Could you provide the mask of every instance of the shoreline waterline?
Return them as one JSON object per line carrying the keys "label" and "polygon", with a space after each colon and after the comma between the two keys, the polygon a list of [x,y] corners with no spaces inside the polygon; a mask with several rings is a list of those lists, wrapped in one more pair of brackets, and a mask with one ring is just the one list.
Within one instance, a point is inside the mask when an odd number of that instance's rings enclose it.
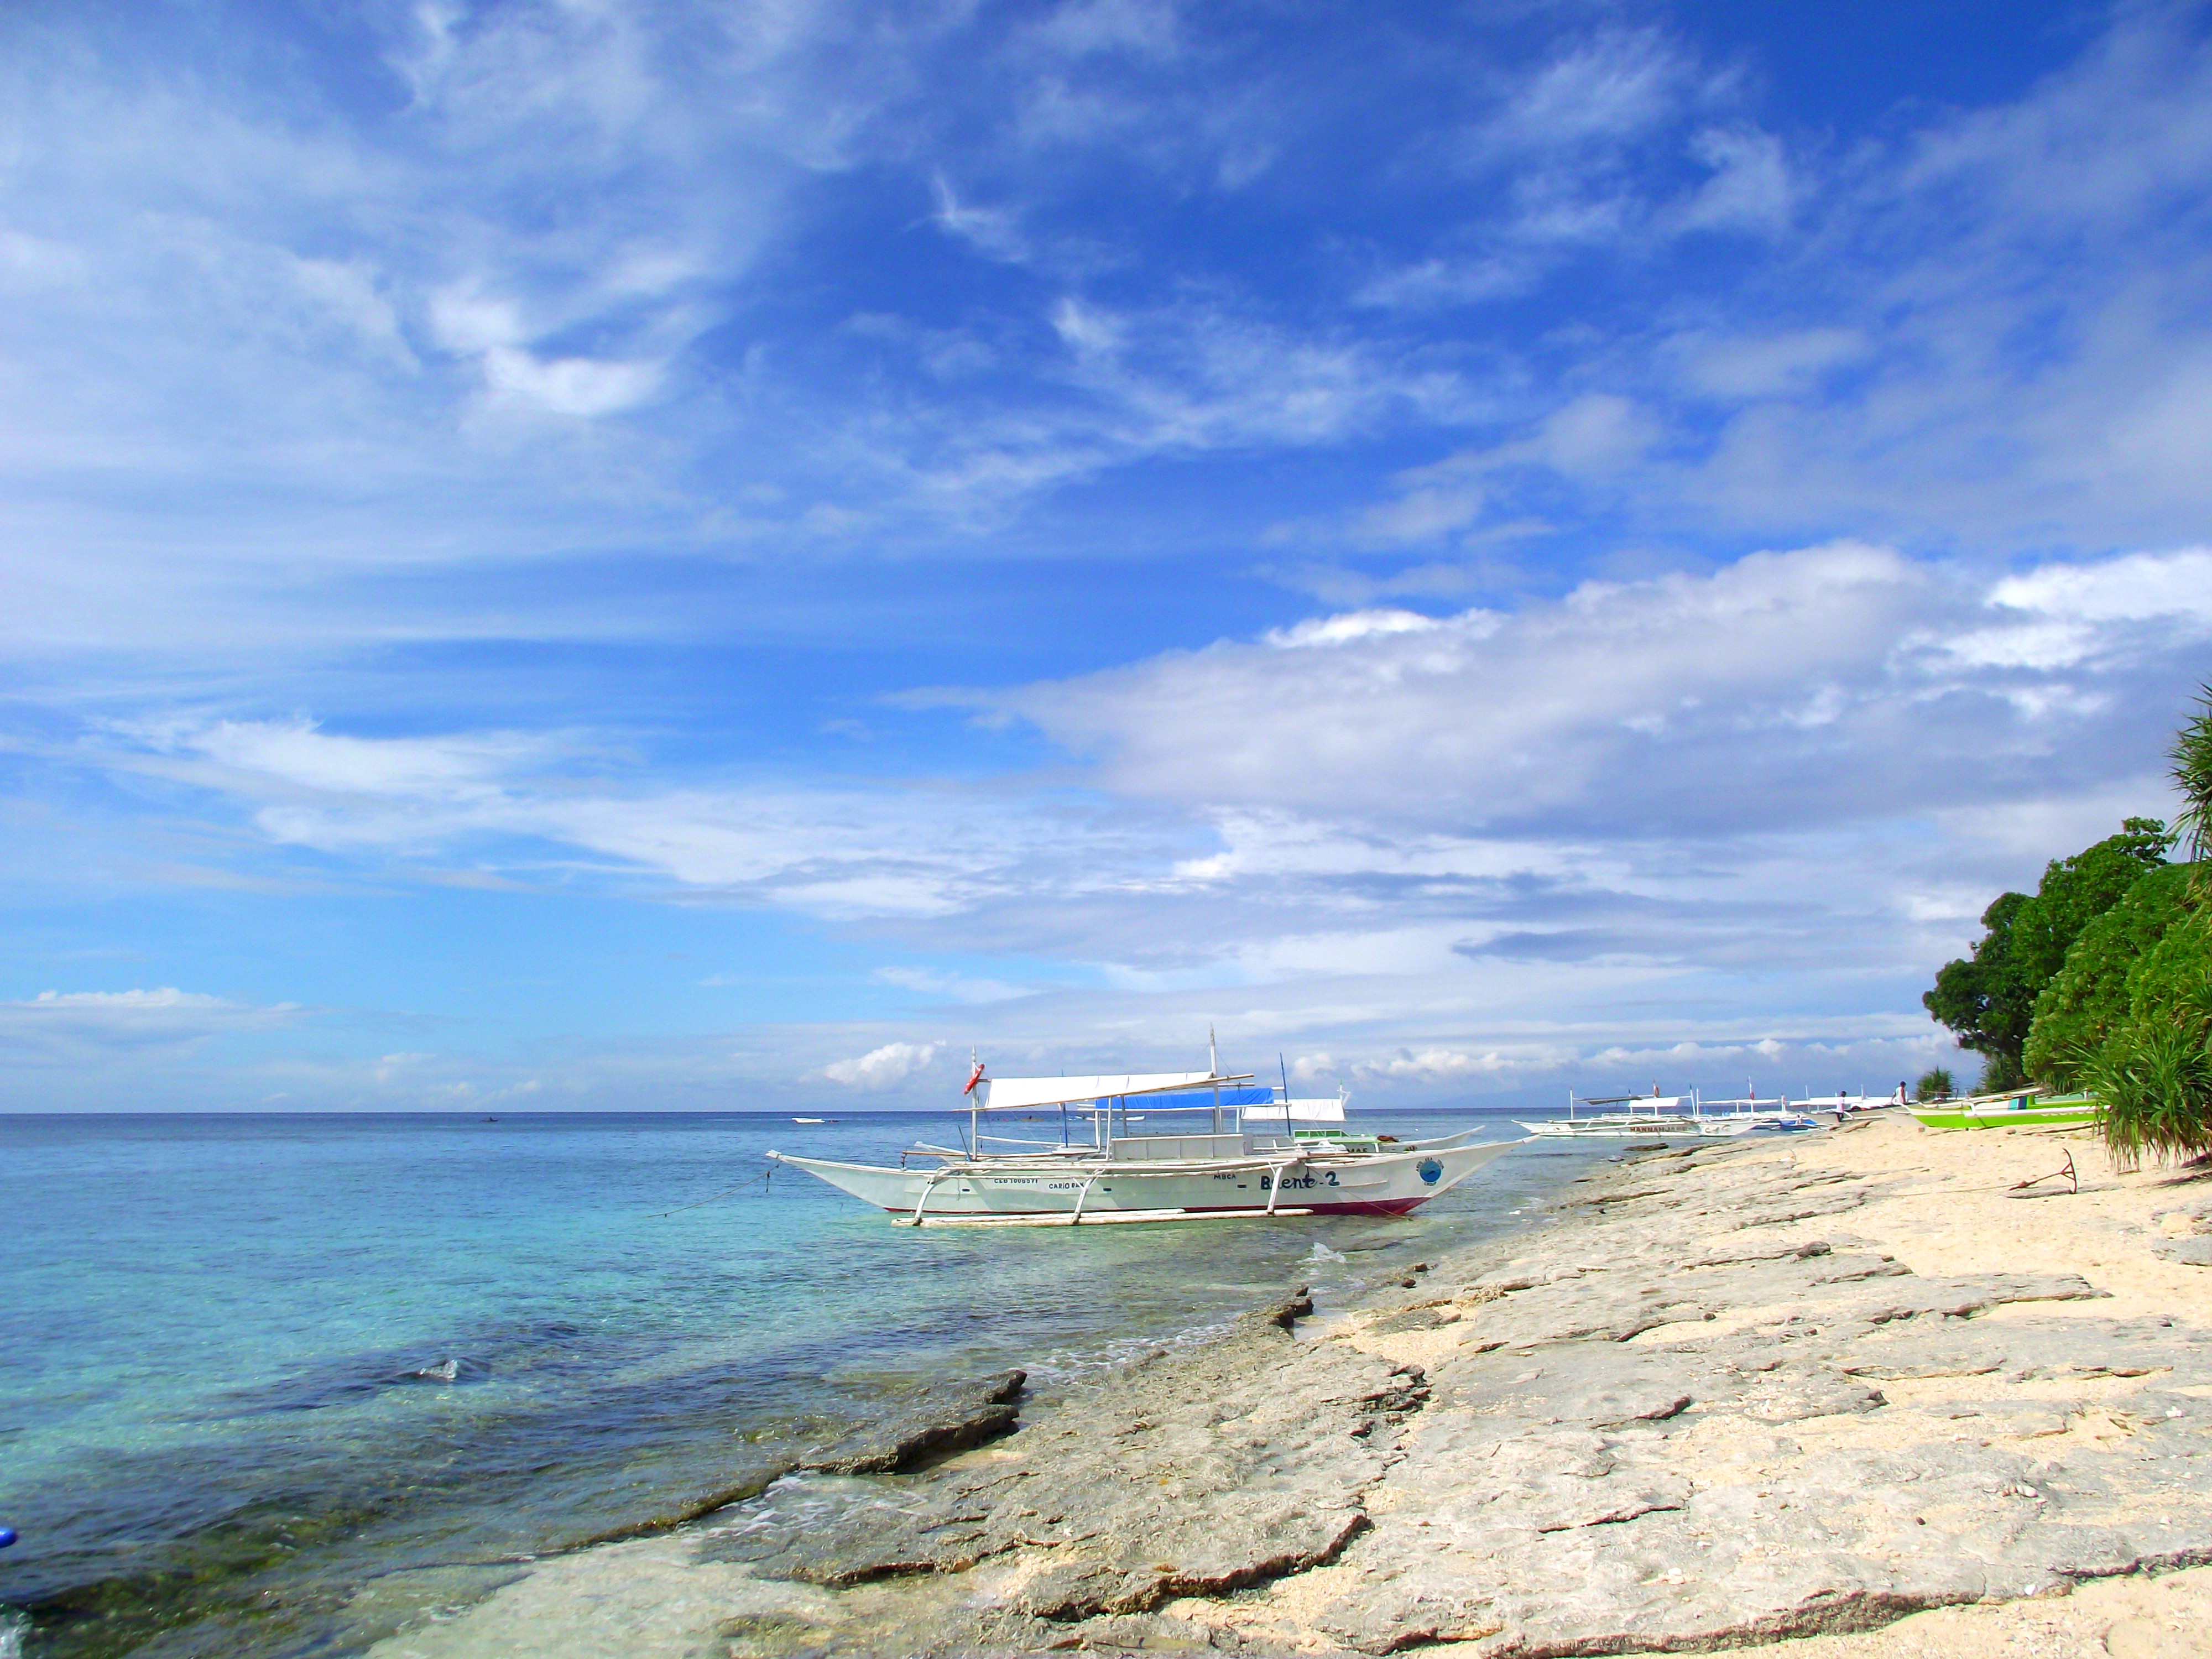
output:
{"label": "shoreline waterline", "polygon": [[931,1382],[1022,1367],[1042,1401],[1149,1347],[1204,1340],[1328,1240],[1347,1281],[1382,1253],[1448,1228],[1518,1225],[1510,1212],[1573,1161],[1534,1164],[1434,1216],[1389,1223],[1233,1224],[1023,1238],[905,1231],[811,1182],[751,1186],[761,1147],[796,1139],[883,1156],[924,1127],[913,1115],[843,1115],[840,1125],[799,1127],[781,1115],[686,1115],[676,1118],[147,1119],[12,1121],[0,1128],[16,1165],[46,1194],[26,1225],[27,1272],[0,1321],[13,1350],[38,1358],[0,1391],[0,1507],[27,1540],[0,1559],[0,1603],[37,1609],[27,1656],[185,1652],[196,1643],[257,1654],[357,1651],[392,1624],[359,1620],[361,1587],[412,1574],[444,1575],[435,1607],[465,1603],[528,1559],[603,1536],[656,1531],[751,1489],[823,1446],[895,1426]]}

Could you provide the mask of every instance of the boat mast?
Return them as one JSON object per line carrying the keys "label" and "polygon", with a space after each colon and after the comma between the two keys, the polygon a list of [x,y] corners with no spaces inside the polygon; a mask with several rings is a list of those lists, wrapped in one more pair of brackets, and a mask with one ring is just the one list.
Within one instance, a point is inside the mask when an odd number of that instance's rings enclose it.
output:
{"label": "boat mast", "polygon": [[1213,1024],[1209,1023],[1209,1076],[1212,1080],[1212,1133],[1218,1135],[1223,1132],[1222,1114],[1217,1044]]}

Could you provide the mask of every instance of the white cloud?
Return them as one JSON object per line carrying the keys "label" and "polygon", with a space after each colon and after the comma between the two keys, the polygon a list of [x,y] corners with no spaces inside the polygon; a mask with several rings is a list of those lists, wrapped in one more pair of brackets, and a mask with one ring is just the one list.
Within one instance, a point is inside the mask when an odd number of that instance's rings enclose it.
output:
{"label": "white cloud", "polygon": [[1479,1055],[1449,1048],[1431,1048],[1418,1053],[1404,1049],[1387,1059],[1358,1064],[1352,1068],[1355,1076],[1431,1085],[1499,1076],[1515,1068],[1496,1050]]}
{"label": "white cloud", "polygon": [[1779,140],[1770,133],[1752,130],[1711,129],[1695,135],[1692,150],[1712,172],[1712,175],[1677,212],[1674,227],[1682,230],[1735,230],[1771,233],[1786,228],[1797,192]]}
{"label": "white cloud", "polygon": [[1163,0],[1067,0],[1023,33],[1024,46],[1072,59],[1111,52],[1133,52],[1152,57],[1173,57],[1178,46],[1176,8]]}
{"label": "white cloud", "polygon": [[1266,804],[1341,813],[1363,802],[1390,802],[1393,815],[1498,825],[1542,811],[1648,811],[1668,791],[1664,774],[1631,757],[1651,750],[1702,750],[1692,775],[1715,787],[1753,730],[1790,725],[1825,678],[1891,708],[1919,690],[1893,679],[1887,664],[1924,604],[1930,574],[1888,549],[1844,543],[1789,553],[1754,554],[1709,576],[1673,575],[1637,583],[1585,583],[1553,605],[1534,605],[1508,618],[1482,609],[1412,629],[1358,629],[1324,653],[1231,644],[1012,695],[1006,703],[1072,750],[1098,755],[1103,774],[1118,790],[1194,802]]}
{"label": "white cloud", "polygon": [[2165,553],[2138,553],[2097,563],[2080,564],[2053,562],[1998,582],[1990,592],[1993,605],[2086,623],[2175,618],[2212,624],[2212,550],[2200,547]]}
{"label": "white cloud", "polygon": [[894,1042],[878,1048],[855,1059],[833,1062],[823,1067],[820,1075],[831,1081],[865,1090],[880,1090],[899,1084],[927,1066],[938,1053],[939,1045]]}
{"label": "white cloud", "polygon": [[1289,628],[1270,630],[1264,637],[1267,644],[1284,649],[1333,646],[1375,636],[1428,632],[1438,625],[1435,620],[1419,613],[1392,609],[1349,612],[1302,622]]}
{"label": "white cloud", "polygon": [[1622,140],[1640,135],[1674,114],[1693,80],[1694,68],[1665,37],[1656,31],[1610,29],[1600,33],[1554,58],[1514,92],[1499,118],[1482,133],[1482,144],[1512,150],[1552,150]]}
{"label": "white cloud", "polygon": [[260,1006],[170,987],[118,991],[42,992],[27,1000],[0,1002],[0,1047],[25,1065],[101,1066],[153,1052],[190,1052],[220,1036],[272,1031],[307,1018],[308,1011],[289,1003]]}
{"label": "white cloud", "polygon": [[1865,335],[1855,329],[1824,327],[1788,331],[1778,334],[1726,337],[1686,336],[1674,343],[1682,357],[1686,377],[1697,391],[1734,399],[1799,394],[1810,391],[1826,371],[1864,358],[1869,348]]}
{"label": "white cloud", "polygon": [[538,405],[554,414],[586,418],[619,412],[643,404],[659,388],[664,366],[653,362],[605,362],[576,357],[542,361],[526,351],[504,347],[486,351],[483,361],[486,383],[496,397]]}
{"label": "white cloud", "polygon": [[[2161,623],[2169,641],[2185,642],[2212,637],[2212,550],[2195,547],[2168,553],[2139,553],[2093,563],[2052,562],[1998,581],[1989,593],[1990,605],[2001,612],[2026,613],[2035,620],[2000,619],[1944,641],[1942,649],[1962,664],[1978,667],[2057,671],[2076,667],[2103,655],[2142,649],[2139,631],[2112,625]],[[2023,688],[2046,706],[2082,695],[2070,686]]]}

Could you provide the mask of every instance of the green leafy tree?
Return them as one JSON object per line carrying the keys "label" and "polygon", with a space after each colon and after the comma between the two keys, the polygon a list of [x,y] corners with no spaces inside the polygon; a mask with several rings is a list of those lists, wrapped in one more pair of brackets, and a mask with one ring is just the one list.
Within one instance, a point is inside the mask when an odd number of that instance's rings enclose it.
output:
{"label": "green leafy tree", "polygon": [[[1933,989],[1923,995],[1923,1005],[1936,1021],[1954,1031],[1959,1046],[1984,1054],[1986,1072],[2017,1072],[2032,1020],[2035,994],[2023,973],[2013,943],[2015,919],[2031,902],[2027,895],[2007,891],[1992,902],[1981,917],[1984,933],[1966,959],[1955,959],[1939,969]],[[1990,1086],[2007,1086],[2009,1079],[2000,1074]]]}
{"label": "green leafy tree", "polygon": [[2132,975],[2151,957],[2174,924],[2189,915],[2193,866],[2182,865],[2152,871],[2136,884],[2118,904],[2090,922],[2068,951],[2059,974],[2039,994],[2022,1060],[2028,1075],[2065,1087],[2081,1083],[2080,1063],[2130,1017]]}
{"label": "green leafy tree", "polygon": [[1984,1055],[1983,1088],[2011,1088],[2027,1081],[2025,1054],[2039,996],[2062,970],[2069,949],[2092,922],[2113,908],[2143,875],[2162,865],[2171,837],[2158,819],[2128,818],[2121,833],[2047,866],[2035,896],[2004,893],[1983,914],[1984,933],[1969,958],[1954,960],[1939,970],[1934,988],[1922,999],[1934,1019],[1954,1031],[1960,1046]]}
{"label": "green leafy tree", "polygon": [[2212,685],[2200,686],[2196,714],[2180,728],[2170,750],[2171,775],[2184,803],[2176,822],[2195,860],[2184,903],[2189,913],[2173,920],[2128,976],[2129,1014],[2081,1065],[2086,1079],[2099,1097],[2104,1135],[2117,1164],[2135,1168],[2146,1155],[2161,1161],[2212,1158],[2212,882],[2203,878],[2212,846]]}
{"label": "green leafy tree", "polygon": [[1917,1080],[1914,1089],[1914,1100],[1920,1103],[1938,1102],[1949,1099],[1954,1091],[1954,1082],[1952,1073],[1947,1068],[1937,1066],[1929,1069]]}
{"label": "green leafy tree", "polygon": [[2065,860],[2049,863],[2033,899],[2015,919],[2013,951],[2023,976],[2036,987],[2036,995],[2059,974],[2070,948],[2087,927],[2114,908],[2145,874],[2163,866],[2174,837],[2160,820],[2131,817],[2124,821],[2123,830]]}

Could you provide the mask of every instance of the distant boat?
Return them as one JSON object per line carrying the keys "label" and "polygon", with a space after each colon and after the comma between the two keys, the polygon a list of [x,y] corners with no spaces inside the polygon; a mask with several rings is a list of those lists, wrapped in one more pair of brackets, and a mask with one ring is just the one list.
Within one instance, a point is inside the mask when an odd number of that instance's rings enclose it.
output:
{"label": "distant boat", "polygon": [[[1567,1119],[1518,1122],[1529,1134],[1547,1139],[1639,1139],[1651,1137],[1709,1139],[1730,1139],[1749,1133],[1797,1133],[1817,1127],[1811,1118],[1791,1111],[1770,1109],[1783,1102],[1764,1099],[1705,1103],[1693,1091],[1690,1097],[1658,1095],[1655,1087],[1653,1095],[1590,1098],[1570,1096],[1570,1114]],[[1725,1112],[1708,1112],[1708,1104],[1732,1108]],[[1584,1108],[1600,1109],[1589,1115],[1582,1115]],[[1682,1110],[1686,1099],[1691,1109]]]}
{"label": "distant boat", "polygon": [[796,1116],[792,1120],[795,1124],[810,1125],[818,1125],[835,1122],[836,1121],[818,1117],[805,1116]]}
{"label": "distant boat", "polygon": [[[1653,1095],[1590,1098],[1569,1095],[1570,1114],[1566,1119],[1538,1121],[1519,1121],[1518,1126],[1534,1136],[1547,1139],[1647,1139],[1652,1137],[1710,1138],[1730,1136],[1749,1131],[1751,1122],[1707,1125],[1692,1113],[1682,1111],[1686,1097],[1661,1097],[1655,1089]],[[1586,1115],[1584,1108],[1600,1109]]]}

